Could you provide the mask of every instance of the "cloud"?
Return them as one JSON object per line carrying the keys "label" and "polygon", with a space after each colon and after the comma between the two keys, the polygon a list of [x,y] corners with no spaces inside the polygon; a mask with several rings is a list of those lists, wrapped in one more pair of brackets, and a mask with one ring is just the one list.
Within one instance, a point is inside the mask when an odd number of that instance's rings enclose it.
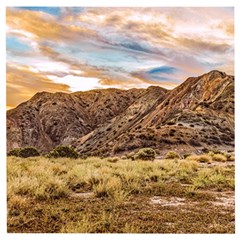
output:
{"label": "cloud", "polygon": [[69,92],[69,85],[59,83],[57,84],[48,79],[47,77],[38,73],[31,71],[31,69],[26,66],[11,66],[7,65],[7,84],[6,82],[7,88],[7,106],[15,106],[22,102],[27,100],[31,97],[37,92],[42,91],[54,92],[58,91]]}
{"label": "cloud", "polygon": [[234,26],[233,22],[225,22],[223,21],[217,25],[218,28],[226,33],[228,36],[233,37],[234,35]]}
{"label": "cloud", "polygon": [[145,47],[140,44],[136,42],[125,42],[118,45],[121,46],[127,49],[129,49],[135,51],[147,53],[152,53],[152,51],[146,47]]}
{"label": "cloud", "polygon": [[44,40],[44,41],[48,40],[60,42],[64,42],[65,41],[70,42],[74,39],[89,38],[96,37],[96,32],[92,30],[84,28],[74,25],[66,25],[58,23],[57,19],[52,15],[39,11],[34,11],[18,9],[7,8],[6,17],[7,15],[7,25],[14,29],[20,29],[31,34],[36,40],[40,41]]}
{"label": "cloud", "polygon": [[159,74],[163,73],[168,74],[174,73],[178,70],[176,68],[167,66],[163,66],[159,67],[153,68],[147,71],[148,74]]}
{"label": "cloud", "polygon": [[[94,66],[94,62],[92,66],[91,63],[85,64],[87,63],[81,63],[77,60],[71,59],[69,55],[65,55],[55,51],[54,49],[48,46],[40,46],[39,49],[43,55],[48,57],[49,59],[67,64],[68,64],[70,69],[72,69],[67,72],[72,75],[79,76],[87,78],[95,78],[99,79],[100,83],[103,85],[110,85],[108,86],[116,85],[120,85],[128,84],[139,83],[139,81],[127,75],[126,74],[125,70],[120,67],[114,67],[108,68],[98,67]],[[65,76],[68,75],[65,73],[57,73],[55,72],[54,74]],[[105,56],[101,54],[101,56],[103,56],[104,57]],[[124,73],[124,75],[121,74]]]}
{"label": "cloud", "polygon": [[231,46],[225,43],[217,43],[209,41],[198,39],[180,38],[178,39],[179,45],[185,46],[183,47],[187,48],[192,50],[191,51],[199,52],[200,51],[214,52],[219,53],[223,53],[232,48],[231,47]]}
{"label": "cloud", "polygon": [[[196,76],[216,68],[233,75],[234,65],[234,31],[233,8],[185,8],[181,7],[175,8],[86,8],[62,7],[58,8],[44,7],[27,7],[13,8],[7,7],[7,36],[8,92],[15,91],[15,105],[35,92],[48,88],[53,92],[55,87],[64,91],[70,91],[78,88],[79,84],[84,84],[85,88],[94,87],[102,88],[109,87],[129,88],[134,87],[145,87],[152,84],[172,88],[190,76]],[[16,79],[16,86],[15,88],[13,74]],[[24,69],[22,63],[28,68]]]}

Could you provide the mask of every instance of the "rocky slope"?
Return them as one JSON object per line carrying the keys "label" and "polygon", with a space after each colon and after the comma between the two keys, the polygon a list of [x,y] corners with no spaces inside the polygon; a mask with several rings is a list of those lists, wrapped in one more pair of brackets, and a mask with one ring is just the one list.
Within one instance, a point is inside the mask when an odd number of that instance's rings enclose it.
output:
{"label": "rocky slope", "polygon": [[7,112],[7,149],[9,150],[17,147],[34,146],[45,152],[60,144],[72,144],[79,138],[87,134],[102,124],[105,123],[114,117],[120,114],[138,98],[142,95],[144,91],[140,89],[133,89],[130,91],[126,91],[115,89],[108,89],[106,90],[95,90],[84,92],[78,92],[70,94],[60,93],[55,93],[55,94],[44,92],[38,93],[28,101],[21,104],[18,107]]}
{"label": "rocky slope", "polygon": [[[133,118],[134,125],[127,122],[122,123],[120,119],[130,116],[127,111],[121,114],[121,118],[117,117],[109,124],[93,132],[78,145],[78,150],[82,153],[97,150],[96,154],[101,154],[108,153],[110,148],[115,154],[124,151],[129,151],[137,148],[146,147],[152,147],[160,151],[172,149],[185,151],[194,150],[201,148],[225,148],[234,148],[234,77],[218,71],[212,71],[196,78],[189,78],[182,84],[166,94],[146,114],[142,114],[138,121]],[[118,124],[125,131],[115,131]],[[104,131],[106,127],[112,131]],[[135,105],[133,103],[128,110]],[[100,138],[102,143],[98,144]],[[145,105],[149,101],[145,101]]]}
{"label": "rocky slope", "polygon": [[60,144],[70,144],[75,146],[80,153],[85,154],[102,155],[117,154],[143,147],[152,147],[159,151],[167,151],[171,149],[188,151],[206,147],[229,148],[234,148],[234,77],[218,71],[212,71],[196,78],[189,78],[175,89],[168,91],[159,87],[151,87],[147,89],[132,89],[127,91],[114,89],[102,90],[94,90],[86,92],[80,92],[69,94],[57,93],[53,94],[47,93],[38,93],[30,100],[7,112],[7,142],[8,150],[15,147],[34,145],[42,151],[47,151]]}

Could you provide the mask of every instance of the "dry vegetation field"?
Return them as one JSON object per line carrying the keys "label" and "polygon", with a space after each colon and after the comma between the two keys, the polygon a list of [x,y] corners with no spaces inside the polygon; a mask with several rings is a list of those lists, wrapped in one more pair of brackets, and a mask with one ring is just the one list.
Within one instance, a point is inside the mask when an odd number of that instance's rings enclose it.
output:
{"label": "dry vegetation field", "polygon": [[33,157],[27,158],[7,157],[7,174],[8,232],[28,232],[37,233],[41,232],[82,233],[235,233],[234,174],[234,157],[211,153],[206,155],[196,156],[190,156],[185,159],[172,159],[148,161],[135,160],[135,161],[112,158],[103,159],[92,157],[85,159],[72,159],[64,158],[50,159],[42,157]]}

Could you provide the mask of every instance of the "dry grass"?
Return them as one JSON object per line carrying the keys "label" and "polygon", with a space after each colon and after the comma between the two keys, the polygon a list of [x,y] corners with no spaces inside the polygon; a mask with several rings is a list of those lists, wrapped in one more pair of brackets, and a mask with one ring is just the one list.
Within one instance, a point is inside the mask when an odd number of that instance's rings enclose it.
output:
{"label": "dry grass", "polygon": [[215,168],[207,169],[202,169],[198,171],[198,175],[193,179],[193,186],[196,188],[208,189],[211,188],[216,188],[219,190],[227,189],[234,190],[235,186],[235,182],[233,176],[234,172],[233,171],[230,173],[229,169],[225,169],[220,167],[213,167]]}
{"label": "dry grass", "polygon": [[[198,193],[198,189],[216,191],[234,191],[234,167],[217,166],[209,168],[200,164],[197,156],[191,156],[185,160],[175,159],[150,162],[146,161],[139,161],[123,160],[119,158],[115,161],[93,157],[73,160],[65,158],[57,159],[49,159],[38,157],[23,159],[15,157],[8,157],[7,161],[8,201],[8,228],[10,232],[119,232],[178,232],[181,228],[174,214],[175,210],[160,209],[163,215],[157,215],[154,206],[144,209],[149,205],[148,200],[151,196],[178,197],[184,197],[192,201],[202,198],[206,202],[210,197]],[[197,224],[196,228],[188,228],[191,223],[180,214],[181,222],[185,221],[186,229],[191,229],[191,232],[203,232],[206,227],[202,227]],[[176,226],[170,227],[166,225],[159,226],[159,221],[166,221],[167,216],[176,222]],[[81,193],[92,192],[94,196],[88,199],[71,197]],[[227,232],[232,231],[230,227],[226,228],[221,222],[216,222]],[[195,218],[194,211],[190,217]],[[201,221],[205,221],[204,214]],[[133,199],[139,199],[138,203]]]}

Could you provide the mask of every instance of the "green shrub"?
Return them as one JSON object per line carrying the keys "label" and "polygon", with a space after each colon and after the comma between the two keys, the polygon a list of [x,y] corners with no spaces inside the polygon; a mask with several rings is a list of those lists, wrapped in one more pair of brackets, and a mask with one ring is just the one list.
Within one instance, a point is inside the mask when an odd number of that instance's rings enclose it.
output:
{"label": "green shrub", "polygon": [[37,156],[41,156],[40,155],[37,149],[33,147],[27,147],[23,148],[16,148],[10,151],[7,155],[10,156],[15,156],[25,158]]}
{"label": "green shrub", "polygon": [[49,158],[65,158],[63,157],[70,158],[75,158],[75,159],[79,157],[78,153],[75,151],[74,147],[70,146],[60,145],[58,146],[51,151],[47,156]]}
{"label": "green shrub", "polygon": [[135,154],[134,159],[147,160],[154,160],[156,156],[156,153],[154,149],[150,148],[145,148],[141,149]]}
{"label": "green shrub", "polygon": [[178,158],[179,159],[180,158],[179,154],[173,151],[171,151],[167,153],[165,157],[167,159],[174,159]]}
{"label": "green shrub", "polygon": [[18,157],[19,155],[19,151],[20,153],[21,148],[15,148],[11,150],[7,153],[7,156],[14,156]]}

